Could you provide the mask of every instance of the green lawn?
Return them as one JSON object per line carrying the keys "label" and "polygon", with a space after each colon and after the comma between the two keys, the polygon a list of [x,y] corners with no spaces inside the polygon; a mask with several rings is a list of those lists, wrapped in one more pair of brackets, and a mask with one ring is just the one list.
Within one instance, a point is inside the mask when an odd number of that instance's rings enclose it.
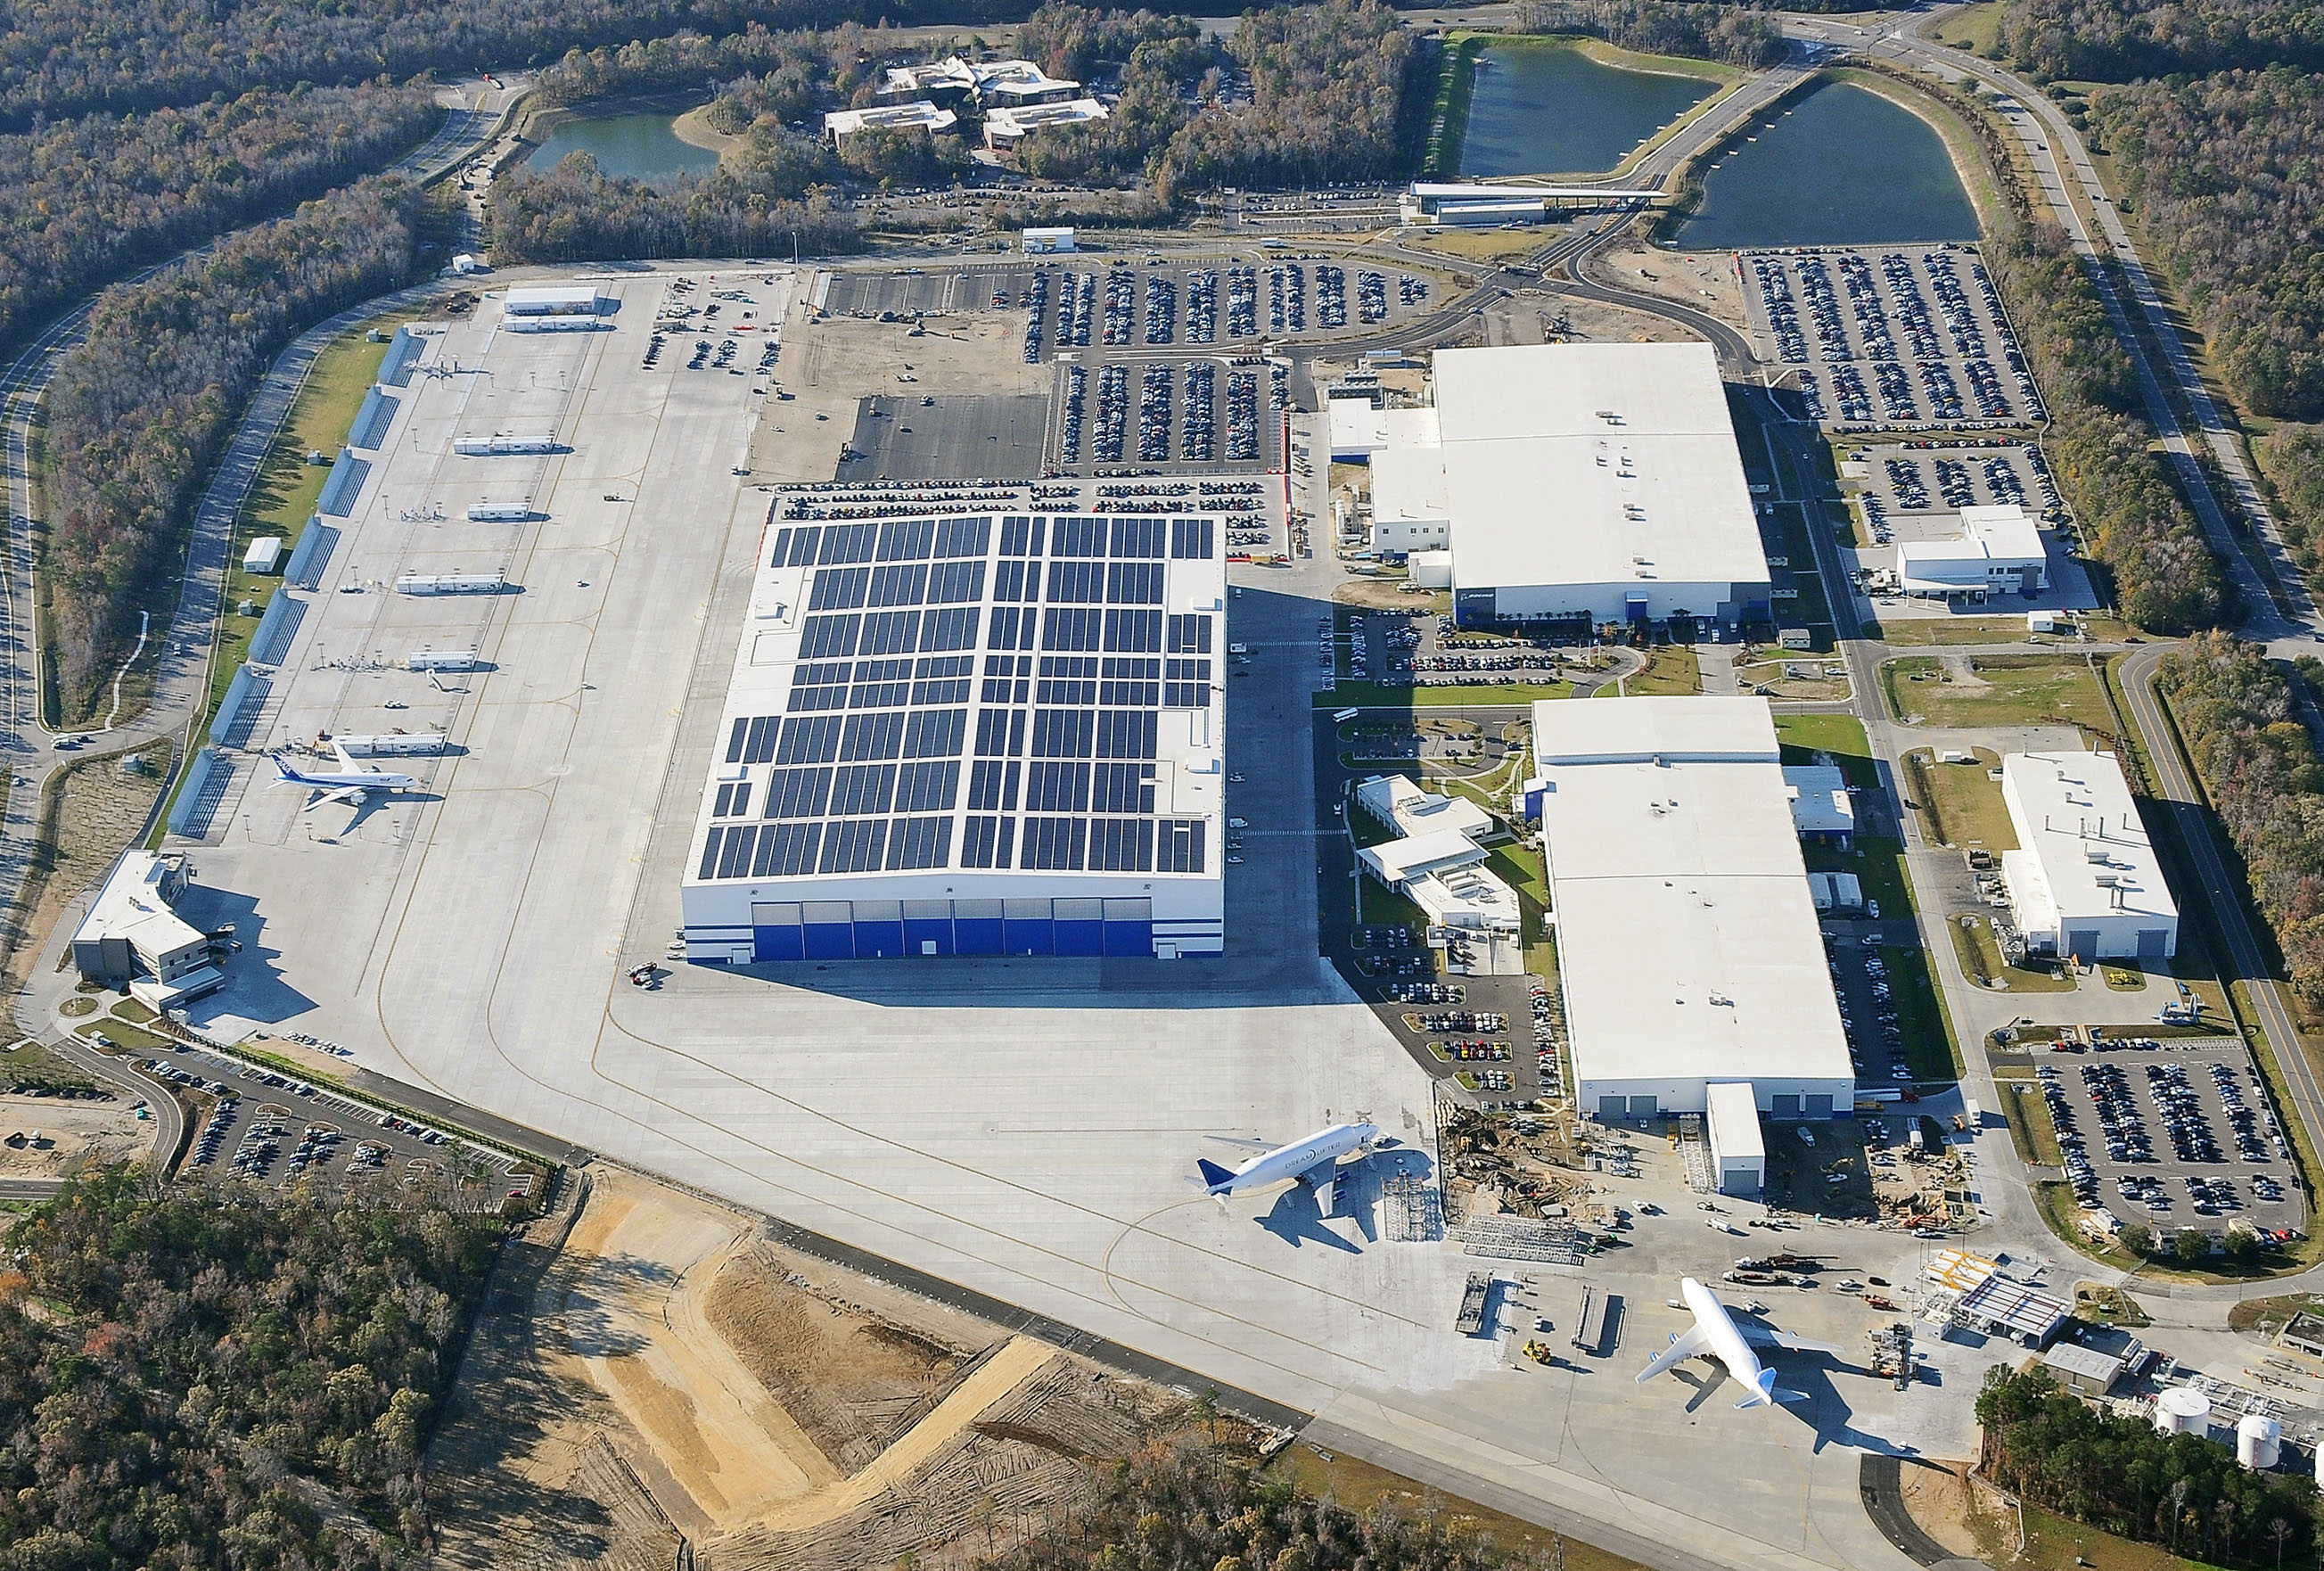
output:
{"label": "green lawn", "polygon": [[2062,1165],[2062,1154],[2039,1082],[2030,1077],[1997,1077],[1995,1083],[2003,1095],[2003,1114],[2021,1159],[2029,1163],[2055,1167]]}
{"label": "green lawn", "polygon": [[1879,680],[1894,716],[1903,722],[1943,726],[2072,725],[2111,735],[2114,728],[2112,714],[2097,675],[2081,657],[2018,654],[1971,655],[1962,657],[1908,656],[1888,661],[1880,669]]}
{"label": "green lawn", "polygon": [[[1669,695],[1694,695],[1702,693],[1702,679],[1694,652],[1687,646],[1674,644],[1656,645],[1649,651],[1646,666],[1619,685],[1625,696]],[[1613,688],[1601,688],[1600,697],[1613,692]]]}
{"label": "green lawn", "polygon": [[[1981,617],[1950,616],[1901,618],[1876,622],[1866,633],[1895,647],[2016,642],[2029,636],[2024,617]],[[2117,642],[2131,630],[2126,624],[2110,618],[2089,617],[2084,624],[2095,642]]]}
{"label": "green lawn", "polygon": [[1921,802],[1924,824],[1935,842],[1960,847],[1978,847],[1996,853],[2018,848],[1998,782],[1989,778],[1989,772],[1999,764],[1999,755],[1979,748],[1972,763],[1940,763],[1925,750],[1911,753],[1915,797]]}
{"label": "green lawn", "polygon": [[1494,847],[1489,853],[1485,864],[1494,874],[1517,890],[1522,899],[1529,901],[1536,907],[1546,909],[1551,901],[1544,864],[1539,855],[1524,846],[1512,844]]}
{"label": "green lawn", "polygon": [[1982,985],[2015,993],[2070,993],[2075,990],[2074,979],[2051,971],[2009,966],[1986,919],[1974,914],[1951,917],[1945,922],[1964,972]]}
{"label": "green lawn", "polygon": [[2001,0],[1981,0],[1955,11],[1929,31],[1928,36],[1944,44],[1989,58],[1997,58],[1997,33],[2003,9]]}
{"label": "green lawn", "polygon": [[1777,715],[1774,720],[1780,742],[1784,746],[1831,753],[1845,769],[1853,760],[1870,764],[1871,755],[1868,738],[1860,721],[1850,716],[1832,714]]}
{"label": "green lawn", "polygon": [[313,511],[330,468],[304,461],[310,449],[336,457],[385,356],[387,343],[368,341],[369,323],[325,348],[317,359],[281,431],[263,464],[235,524],[230,547],[209,698],[211,709],[244,659],[259,618],[239,615],[235,607],[251,599],[262,609],[283,581],[279,575],[255,577],[242,572],[243,548],[256,535],[286,536],[285,553],[293,549]]}

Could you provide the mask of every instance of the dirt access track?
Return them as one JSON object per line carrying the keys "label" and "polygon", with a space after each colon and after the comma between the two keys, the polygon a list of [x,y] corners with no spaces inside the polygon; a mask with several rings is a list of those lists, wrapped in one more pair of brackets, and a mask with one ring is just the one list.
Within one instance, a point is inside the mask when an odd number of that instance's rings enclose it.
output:
{"label": "dirt access track", "polygon": [[512,1246],[429,1461],[446,1566],[501,1568],[515,1549],[527,1567],[669,1566],[683,1542],[701,1566],[884,1567],[904,1552],[983,1538],[1003,1518],[1031,1529],[1085,1496],[1089,1458],[1123,1455],[1181,1403],[1048,1346],[773,1245],[749,1216],[600,1166],[568,1186],[563,1204]]}

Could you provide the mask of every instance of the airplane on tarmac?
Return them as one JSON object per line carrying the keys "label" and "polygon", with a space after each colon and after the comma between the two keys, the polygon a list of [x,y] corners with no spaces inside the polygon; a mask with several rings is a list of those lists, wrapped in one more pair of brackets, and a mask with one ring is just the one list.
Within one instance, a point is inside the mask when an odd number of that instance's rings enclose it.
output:
{"label": "airplane on tarmac", "polygon": [[1682,1297],[1696,1319],[1692,1330],[1673,1336],[1671,1345],[1646,1365],[1635,1379],[1641,1385],[1692,1356],[1716,1357],[1750,1393],[1736,1404],[1743,1409],[1809,1400],[1806,1393],[1776,1388],[1775,1372],[1763,1368],[1753,1350],[1753,1345],[1839,1355],[1840,1349],[1753,1325],[1738,1325],[1720,1300],[1699,1281],[1690,1278],[1681,1280]]}
{"label": "airplane on tarmac", "polygon": [[331,743],[339,768],[329,771],[308,771],[298,768],[279,753],[269,755],[278,772],[274,787],[289,785],[319,792],[300,809],[302,813],[334,800],[359,806],[371,791],[401,792],[416,789],[420,782],[410,774],[386,772],[358,762],[336,738]]}
{"label": "airplane on tarmac", "polygon": [[1221,1139],[1226,1143],[1246,1146],[1260,1152],[1232,1171],[1206,1159],[1198,1159],[1199,1180],[1205,1192],[1223,1206],[1229,1196],[1294,1179],[1314,1189],[1332,1180],[1339,1159],[1352,1152],[1369,1151],[1380,1134],[1378,1127],[1359,1114],[1357,1122],[1337,1123],[1292,1143],[1270,1148],[1264,1141]]}

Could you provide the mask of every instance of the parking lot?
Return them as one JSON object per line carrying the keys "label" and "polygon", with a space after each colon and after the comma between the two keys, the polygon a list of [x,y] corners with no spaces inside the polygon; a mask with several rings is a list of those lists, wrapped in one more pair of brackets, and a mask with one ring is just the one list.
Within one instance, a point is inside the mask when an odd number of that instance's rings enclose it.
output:
{"label": "parking lot", "polygon": [[1040,475],[1042,435],[1049,402],[1039,395],[927,394],[916,396],[873,396],[861,400],[854,430],[835,474],[839,481],[966,479],[1030,480]]}
{"label": "parking lot", "polygon": [[1859,503],[1868,531],[1875,545],[1951,536],[1958,531],[1953,514],[1968,506],[2019,505],[2053,529],[2064,526],[2067,516],[2043,453],[2032,442],[1997,443],[1938,440],[1904,444],[1873,444],[1845,449],[1846,477],[1862,487]]}
{"label": "parking lot", "polygon": [[1542,978],[1528,975],[1436,976],[1435,956],[1409,928],[1374,926],[1356,929],[1354,959],[1358,971],[1374,977],[1382,993],[1374,1012],[1420,1064],[1439,1078],[1455,1077],[1486,1107],[1528,1107],[1544,1095],[1563,1096],[1563,1081],[1552,1023],[1551,1003]]}
{"label": "parking lot", "polygon": [[1911,1085],[1916,1078],[1907,1055],[1903,1021],[1895,997],[1895,979],[1891,976],[1888,957],[1873,931],[1837,933],[1830,929],[1823,933],[1828,966],[1855,1070],[1860,1083],[1878,1089]]}
{"label": "parking lot", "polygon": [[1468,633],[1455,637],[1451,616],[1437,612],[1370,612],[1353,615],[1349,625],[1346,676],[1391,686],[1500,686],[1571,681],[1583,688],[1611,678],[1616,661],[1593,642],[1555,642],[1548,639]]}
{"label": "parking lot", "polygon": [[2101,1048],[2042,1055],[2034,1070],[2058,1139],[2068,1180],[2082,1209],[2106,1208],[2123,1220],[2142,1222],[2161,1233],[2192,1227],[2217,1232],[2238,1218],[2268,1232],[2304,1232],[2308,1222],[2290,1153],[2244,1044],[2232,1039],[2164,1040],[2109,1038]]}
{"label": "parking lot", "polygon": [[528,1187],[529,1179],[511,1177],[512,1159],[450,1134],[274,1071],[179,1045],[157,1057],[138,1060],[141,1068],[183,1092],[198,1093],[210,1105],[205,1117],[198,1101],[179,1175],[238,1176],[257,1183],[279,1185],[300,1178],[349,1178],[385,1173],[412,1185],[464,1169],[483,1169],[494,1200]]}
{"label": "parking lot", "polygon": [[1950,245],[1928,248],[1886,246],[1746,252],[1740,259],[1748,318],[1753,331],[1773,359],[1795,370],[1811,416],[1837,430],[1951,430],[2038,423],[2046,414],[2021,347],[2003,312],[1997,292],[1974,248]]}
{"label": "parking lot", "polygon": [[1091,358],[1074,349],[1057,365],[1048,466],[1056,473],[1102,474],[1165,467],[1193,472],[1254,472],[1282,467],[1282,418],[1289,399],[1288,365],[1253,355],[1147,357],[1128,361]]}

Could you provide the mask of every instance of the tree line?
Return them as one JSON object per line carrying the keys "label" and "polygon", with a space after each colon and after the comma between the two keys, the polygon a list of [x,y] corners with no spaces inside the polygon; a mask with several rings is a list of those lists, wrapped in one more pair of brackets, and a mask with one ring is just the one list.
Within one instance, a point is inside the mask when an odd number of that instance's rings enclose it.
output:
{"label": "tree line", "polygon": [[45,568],[50,596],[45,636],[67,711],[72,714],[125,652],[141,608],[165,612],[177,595],[180,550],[202,484],[273,355],[312,322],[402,284],[412,273],[417,196],[399,180],[375,178],[301,207],[290,217],[233,234],[209,251],[141,283],[111,290],[94,309],[86,341],[60,357],[47,397]]}
{"label": "tree line", "polygon": [[[1515,12],[1517,31],[1531,33],[1575,33],[1595,37],[1627,50],[1717,60],[1750,68],[1766,68],[1782,60],[1787,51],[1779,28],[1767,14],[1742,7],[1683,0],[1518,0]],[[1816,5],[1801,5],[1793,9],[1815,10]]]}
{"label": "tree line", "polygon": [[2043,1370],[1989,1369],[1976,1407],[1981,1435],[1978,1470],[1994,1483],[2036,1505],[2126,1538],[2167,1547],[2174,1553],[2218,1566],[2263,1568],[2310,1563],[2316,1540],[2317,1489],[2304,1474],[2252,1473],[2237,1465],[2234,1450],[2192,1434],[2163,1435],[2144,1419],[2100,1410],[2063,1391]]}
{"label": "tree line", "polygon": [[2254,413],[2309,421],[2324,418],[2324,79],[2307,70],[2279,64],[2264,70],[2236,70],[2104,91],[2092,99],[2089,121],[2122,162],[2124,187],[2144,233],[2211,346],[2231,393]]}
{"label": "tree line", "polygon": [[2303,723],[2292,681],[2260,646],[2218,633],[2200,634],[2163,658],[2157,678],[2208,797],[2244,863],[2253,894],[2276,940],[2292,985],[2310,1003],[2324,999],[2324,764],[2318,760],[2316,740]]}
{"label": "tree line", "polygon": [[0,342],[6,342],[88,291],[91,283],[172,254],[391,161],[426,136],[440,113],[424,90],[367,82],[348,88],[252,90],[236,98],[124,116],[91,115],[0,139]]}
{"label": "tree line", "polygon": [[[115,1171],[78,1180],[11,1231],[12,1269],[0,1270],[0,1566],[91,1571],[207,1571],[220,1566],[401,1567],[429,1533],[420,1458],[494,1256],[497,1224],[386,1184],[327,1196],[304,1187],[270,1194],[233,1183],[148,1192],[142,1173]],[[338,1496],[336,1522],[318,1508],[318,1486]]]}
{"label": "tree line", "polygon": [[1473,1527],[1449,1523],[1440,1511],[1406,1514],[1386,1500],[1364,1513],[1305,1492],[1284,1479],[1258,1473],[1198,1443],[1153,1446],[1113,1465],[1099,1483],[1096,1501],[1068,1522],[983,1562],[984,1571],[1498,1571],[1523,1563]]}
{"label": "tree line", "polygon": [[2324,582],[2324,429],[2313,425],[2282,424],[2269,431],[2255,447],[2260,467],[2273,494],[2274,510],[2289,552],[2311,584]]}
{"label": "tree line", "polygon": [[2148,0],[2008,0],[1998,27],[1998,40],[2004,55],[2043,78],[2117,82],[2182,73],[2201,73],[2236,68],[2256,69],[2278,62],[2314,69],[2324,67],[2324,12],[2306,0],[2177,0],[2165,6]]}

